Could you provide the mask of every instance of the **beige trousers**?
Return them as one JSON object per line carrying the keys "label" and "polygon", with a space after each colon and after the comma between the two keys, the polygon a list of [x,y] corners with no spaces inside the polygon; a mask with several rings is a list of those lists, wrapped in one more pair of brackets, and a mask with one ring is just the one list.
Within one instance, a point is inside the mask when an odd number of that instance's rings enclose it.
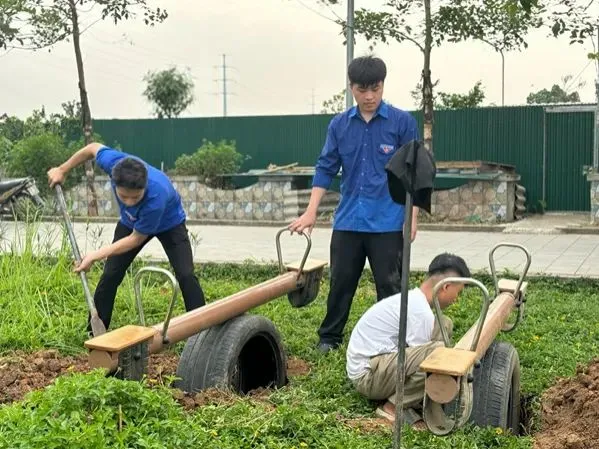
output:
{"label": "beige trousers", "polygon": [[[379,355],[370,359],[370,368],[364,376],[352,382],[359,393],[372,400],[387,400],[396,405],[397,360],[398,352]],[[418,370],[419,366],[435,348],[444,346],[441,331],[436,321],[433,331],[432,341],[420,346],[406,348],[405,357],[405,377],[403,407],[410,408],[422,406],[424,395],[425,373]],[[451,339],[453,329],[453,322],[447,317],[442,315],[443,325]]]}

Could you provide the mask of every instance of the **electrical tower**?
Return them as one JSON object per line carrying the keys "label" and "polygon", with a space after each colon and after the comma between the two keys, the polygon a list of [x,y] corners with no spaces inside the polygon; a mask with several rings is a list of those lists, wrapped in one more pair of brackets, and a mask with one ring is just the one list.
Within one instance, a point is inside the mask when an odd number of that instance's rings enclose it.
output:
{"label": "electrical tower", "polygon": [[218,78],[214,81],[218,82],[222,82],[222,91],[215,94],[218,95],[222,95],[223,101],[223,116],[226,117],[227,115],[227,103],[228,97],[235,94],[231,93],[228,88],[228,82],[233,81],[226,76],[228,76],[227,69],[232,68],[229,66],[227,66],[226,54],[222,54],[222,64],[218,67],[222,72],[222,78]]}

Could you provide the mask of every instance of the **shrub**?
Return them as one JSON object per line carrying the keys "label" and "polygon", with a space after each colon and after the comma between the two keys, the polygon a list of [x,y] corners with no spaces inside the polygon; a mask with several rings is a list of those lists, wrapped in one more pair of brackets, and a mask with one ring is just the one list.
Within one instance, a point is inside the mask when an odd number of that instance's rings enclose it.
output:
{"label": "shrub", "polygon": [[[45,133],[26,138],[16,143],[8,157],[7,164],[7,171],[9,176],[21,177],[32,176],[35,180],[43,197],[50,193],[46,174],[49,168],[62,164],[71,154],[70,150],[66,148],[62,137],[52,133]],[[78,183],[83,172],[80,168],[68,174],[65,189],[67,189]]]}
{"label": "shrub", "polygon": [[185,154],[179,157],[175,163],[175,169],[171,174],[180,175],[189,175],[198,176],[203,183],[216,188],[225,187],[228,183],[217,175],[237,172],[240,168],[244,158],[236,149],[234,141],[229,142],[222,140],[216,144],[204,139],[201,147],[194,154]]}

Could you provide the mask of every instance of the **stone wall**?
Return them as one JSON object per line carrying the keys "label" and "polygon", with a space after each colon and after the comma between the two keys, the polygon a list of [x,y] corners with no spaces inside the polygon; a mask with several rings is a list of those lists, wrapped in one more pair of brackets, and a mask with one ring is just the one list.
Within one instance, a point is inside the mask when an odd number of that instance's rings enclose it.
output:
{"label": "stone wall", "polygon": [[[261,180],[251,186],[234,190],[213,189],[199,182],[197,177],[189,176],[177,176],[172,179],[174,185],[181,196],[188,219],[211,220],[263,221],[285,221],[295,216],[306,207],[309,199],[310,191],[302,190],[292,190],[293,182],[289,179],[281,179],[277,181]],[[95,180],[95,185],[98,198],[98,212],[100,216],[119,216],[118,206],[108,177],[98,175]],[[81,183],[67,193],[67,199],[70,201],[73,215],[87,215],[86,190],[85,183]],[[321,214],[333,213],[338,202],[339,194],[330,191],[323,200],[320,210]]]}
{"label": "stone wall", "polygon": [[514,220],[514,214],[516,187],[516,182],[512,179],[499,179],[491,181],[481,181],[473,180],[463,185],[453,189],[437,191],[433,193],[432,204],[432,215],[435,221],[460,221],[483,222],[510,222]]}
{"label": "stone wall", "polygon": [[[289,221],[303,212],[307,206],[311,193],[310,189],[294,189],[292,178],[280,178],[275,181],[263,178],[251,186],[235,190],[227,190],[213,189],[199,182],[198,178],[189,176],[173,177],[173,183],[180,194],[189,219],[240,221]],[[433,193],[432,204],[432,221],[489,222],[509,222],[514,220],[515,191],[517,182],[512,176],[488,181],[473,180],[453,189],[437,191]],[[118,206],[108,178],[103,176],[97,176],[95,185],[98,196],[99,216],[118,216]],[[72,205],[72,214],[77,215],[87,215],[85,183],[81,183],[66,194]],[[339,200],[339,193],[329,191],[321,203],[319,220],[332,219],[334,212]],[[599,193],[597,193],[597,212],[599,218]]]}

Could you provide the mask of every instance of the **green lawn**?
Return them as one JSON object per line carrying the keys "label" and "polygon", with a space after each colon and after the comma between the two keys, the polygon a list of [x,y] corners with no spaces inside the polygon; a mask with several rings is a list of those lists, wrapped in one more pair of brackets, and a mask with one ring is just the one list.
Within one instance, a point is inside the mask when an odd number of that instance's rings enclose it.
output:
{"label": "green lawn", "polygon": [[[364,431],[349,424],[353,418],[373,417],[374,406],[355,393],[345,375],[344,350],[323,356],[315,351],[316,331],[324,314],[329,279],[325,276],[318,299],[305,309],[293,309],[284,297],[252,311],[270,318],[278,327],[290,356],[306,360],[312,368],[307,376],[291,378],[290,385],[269,394],[268,401],[241,398],[232,404],[208,405],[188,414],[175,402],[168,391],[91,374],[66,376],[44,391],[34,393],[23,402],[0,407],[0,448],[150,448],[167,447],[240,448],[325,448],[362,449],[391,447],[391,432],[385,429]],[[523,392],[538,407],[537,397],[560,376],[572,376],[578,363],[586,363],[599,354],[599,282],[579,280],[532,279],[529,286],[526,320],[512,333],[499,335],[516,346],[521,359]],[[71,272],[70,255],[66,249],[54,259],[40,260],[27,253],[22,256],[0,256],[0,354],[18,349],[31,351],[42,348],[56,348],[65,353],[82,353],[87,313],[78,277]],[[405,448],[532,448],[531,438],[505,435],[495,429],[464,428],[447,437],[439,437],[407,430],[404,439]],[[208,265],[199,267],[198,272],[207,297],[210,302],[278,275],[275,266],[241,265]],[[471,326],[479,313],[480,301],[478,290],[468,288],[460,302],[446,312],[455,322],[454,342]],[[162,321],[170,295],[168,285],[158,278],[146,281],[144,292],[146,319],[149,323]],[[136,321],[131,275],[127,276],[119,291],[112,329]],[[374,287],[370,273],[365,272],[357,292],[346,334],[358,318],[374,300]],[[100,267],[90,273],[91,287],[96,285]],[[422,276],[414,273],[410,282],[415,286]],[[489,276],[475,275],[490,287]],[[175,313],[183,311],[181,299]]]}

